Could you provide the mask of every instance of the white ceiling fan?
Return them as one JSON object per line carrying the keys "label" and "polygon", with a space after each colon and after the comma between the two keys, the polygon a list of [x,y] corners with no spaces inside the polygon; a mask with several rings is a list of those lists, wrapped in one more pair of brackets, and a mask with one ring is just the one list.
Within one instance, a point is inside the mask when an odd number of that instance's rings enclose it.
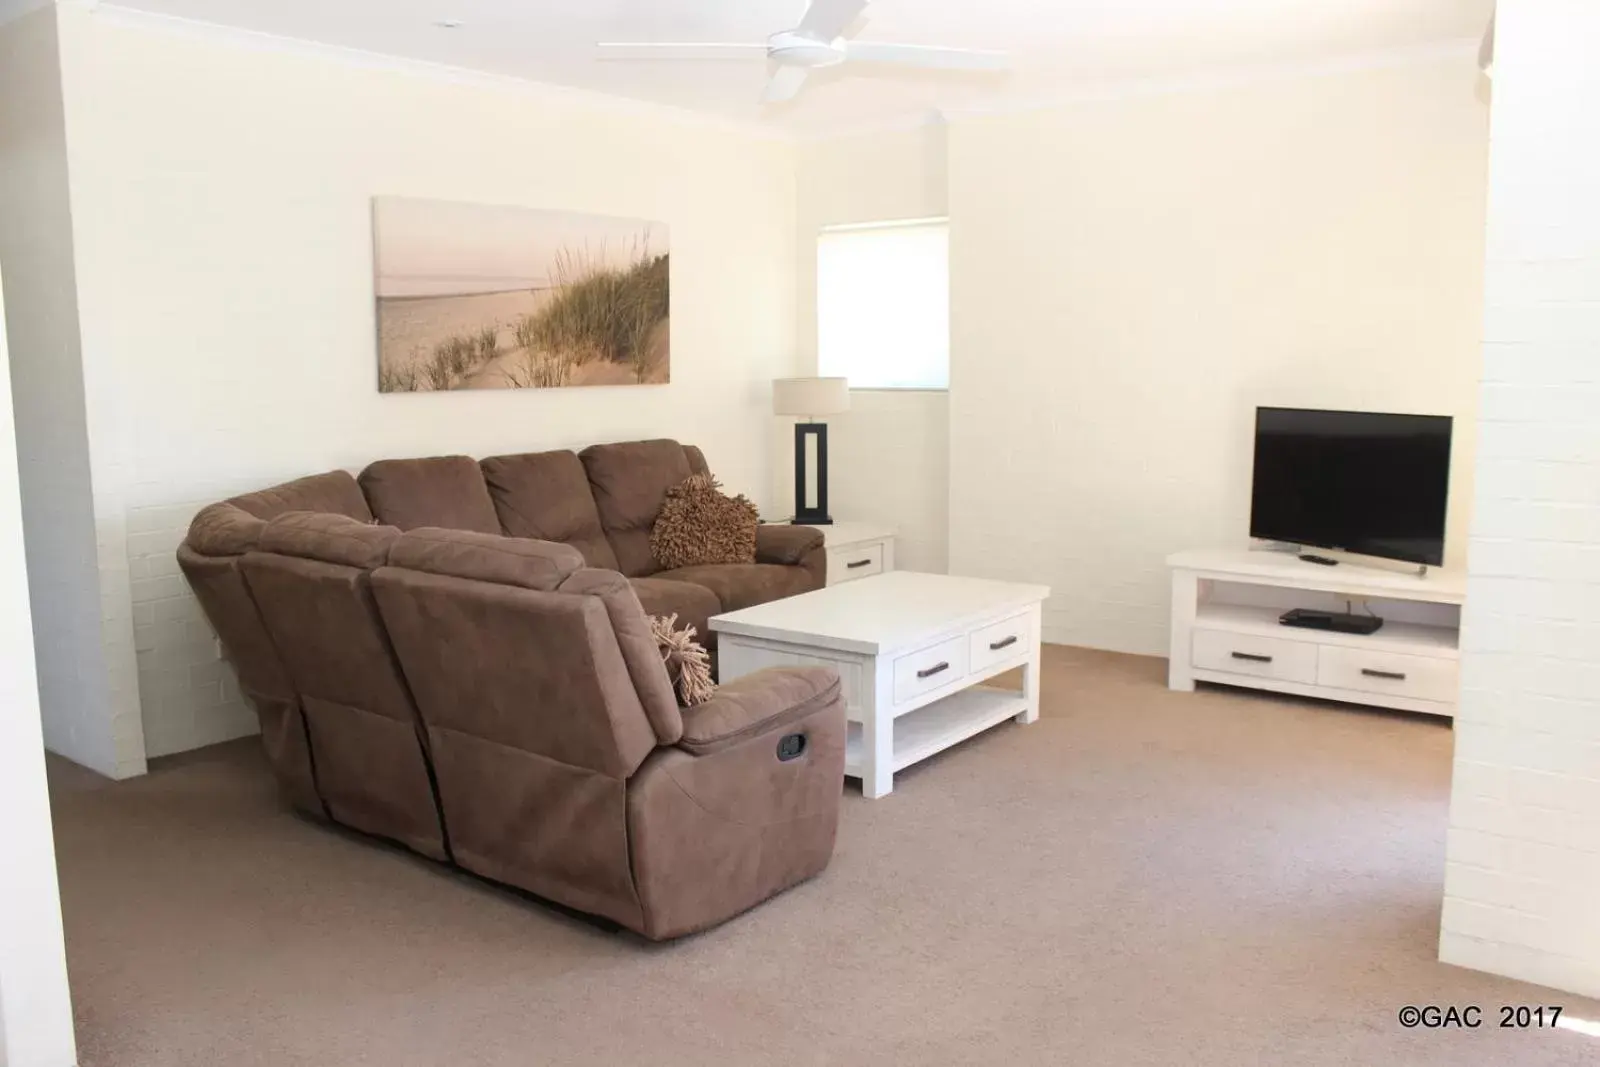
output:
{"label": "white ceiling fan", "polygon": [[944,70],[1004,70],[1008,65],[1008,55],[997,51],[849,41],[842,35],[868,6],[869,0],[811,0],[797,27],[771,34],[764,43],[688,42],[600,42],[597,46],[603,60],[704,60],[766,58],[777,64],[762,95],[763,103],[780,103],[792,99],[800,92],[811,70],[858,62]]}

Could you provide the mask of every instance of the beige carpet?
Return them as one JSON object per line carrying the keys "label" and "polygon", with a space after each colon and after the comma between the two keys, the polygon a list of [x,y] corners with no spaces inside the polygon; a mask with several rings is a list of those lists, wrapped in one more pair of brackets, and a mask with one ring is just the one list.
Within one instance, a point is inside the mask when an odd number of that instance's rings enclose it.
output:
{"label": "beige carpet", "polygon": [[143,779],[113,786],[57,764],[55,805],[68,938],[83,1062],[90,1067],[309,1065],[764,1064],[1162,1064],[1539,1065],[1600,1063],[1600,1040],[1566,1031],[1405,1032],[1394,1019],[1403,1004],[1565,1003],[1568,1013],[1600,1020],[1596,1003],[1436,963],[1451,732],[1439,722],[1219,691],[1175,695],[1164,690],[1160,661],[1050,648],[1039,724],[1007,725],[900,776],[892,796],[872,803],[847,790],[838,853],[825,875],[710,933],[664,947],[601,931],[408,855],[283,813],[251,741],[169,760]]}

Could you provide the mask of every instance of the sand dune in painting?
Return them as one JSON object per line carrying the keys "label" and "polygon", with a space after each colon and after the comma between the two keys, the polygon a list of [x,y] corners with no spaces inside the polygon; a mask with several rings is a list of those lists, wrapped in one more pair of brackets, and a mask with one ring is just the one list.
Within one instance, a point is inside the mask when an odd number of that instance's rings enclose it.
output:
{"label": "sand dune in painting", "polygon": [[664,383],[670,376],[669,260],[664,226],[639,220],[386,198],[375,201],[379,383],[384,392]]}

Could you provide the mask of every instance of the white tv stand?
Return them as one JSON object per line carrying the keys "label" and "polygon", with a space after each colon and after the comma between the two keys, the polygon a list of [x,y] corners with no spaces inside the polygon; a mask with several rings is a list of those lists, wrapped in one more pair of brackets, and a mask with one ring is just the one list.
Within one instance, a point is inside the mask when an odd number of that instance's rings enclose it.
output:
{"label": "white tv stand", "polygon": [[[1278,550],[1188,550],[1171,555],[1172,598],[1169,688],[1193,691],[1197,680],[1452,717],[1457,705],[1460,609],[1465,599],[1465,576],[1438,570],[1424,576],[1349,563],[1333,566],[1310,563]],[[1346,610],[1346,600],[1385,619],[1383,627],[1369,636],[1283,626],[1276,621],[1282,612],[1293,607]]]}

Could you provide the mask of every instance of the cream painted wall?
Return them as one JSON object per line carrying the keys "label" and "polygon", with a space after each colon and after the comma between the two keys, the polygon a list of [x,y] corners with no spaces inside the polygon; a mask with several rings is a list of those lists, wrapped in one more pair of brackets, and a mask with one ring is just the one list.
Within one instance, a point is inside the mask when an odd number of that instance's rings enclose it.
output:
{"label": "cream painted wall", "polygon": [[[830,417],[830,510],[836,519],[869,519],[889,523],[897,529],[897,565],[904,569],[938,572],[947,570],[948,450],[948,393],[856,389],[849,413]],[[916,128],[801,142],[797,150],[796,329],[798,356],[804,374],[816,373],[816,239],[826,225],[943,215],[947,212],[943,123],[933,122]],[[786,422],[776,443],[780,461],[777,496],[788,514],[793,501],[792,436]]]}
{"label": "cream painted wall", "polygon": [[[474,455],[579,446],[601,441],[669,435],[700,444],[726,485],[765,504],[772,493],[770,378],[791,373],[794,341],[795,175],[793,145],[660,109],[478,79],[463,81],[145,24],[73,8],[61,12],[83,358],[90,397],[98,518],[122,525],[123,563],[127,567],[146,737],[152,755],[210,743],[254,728],[171,556],[194,509],[221,496],[331,467],[358,469],[373,458],[460,452]],[[378,194],[563,208],[664,220],[671,228],[673,268],[672,383],[659,387],[383,396],[376,391],[369,201]]]}
{"label": "cream painted wall", "polygon": [[1470,500],[1482,277],[1487,109],[1477,96],[1474,60],[1466,54],[1390,68],[1311,76],[1223,89],[1088,101],[1051,110],[952,119],[948,134],[952,273],[950,565],[956,572],[1048,582],[1055,592],[1044,613],[1047,640],[1149,654],[1165,650],[1169,592],[1163,557],[1178,548],[1246,542],[1254,406],[1261,404],[1430,412],[1458,416],[1446,563],[1461,568]]}
{"label": "cream painted wall", "polygon": [[45,740],[49,748],[107,776],[123,777],[144,772],[127,583],[120,542],[101,540],[95,521],[85,376],[81,361],[68,182],[68,161],[55,13],[46,8],[0,25],[0,259],[7,267],[5,292],[12,347],[10,383],[17,401],[16,432]]}
{"label": "cream painted wall", "polygon": [[19,471],[5,324],[0,316],[0,810],[5,812],[7,858],[0,879],[0,1067],[70,1067],[75,1061],[73,1025],[66,971],[55,859],[43,756],[44,749],[25,558]]}

